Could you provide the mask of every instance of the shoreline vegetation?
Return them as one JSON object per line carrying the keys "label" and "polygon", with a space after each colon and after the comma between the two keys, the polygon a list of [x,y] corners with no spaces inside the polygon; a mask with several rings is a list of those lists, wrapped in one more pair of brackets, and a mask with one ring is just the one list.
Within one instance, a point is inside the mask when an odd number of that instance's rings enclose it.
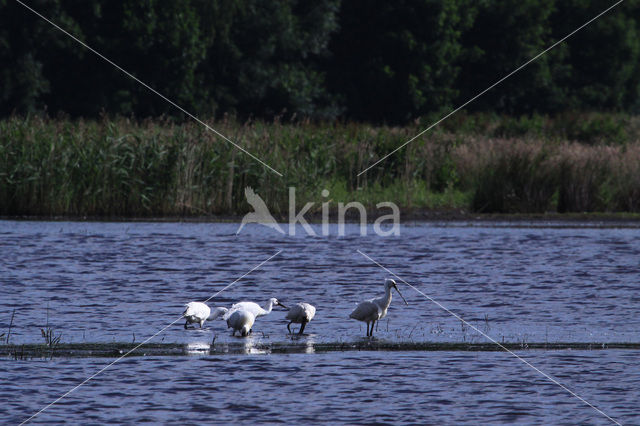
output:
{"label": "shoreline vegetation", "polygon": [[[245,202],[244,187],[252,187],[264,200],[277,220],[289,218],[289,187],[296,187],[296,214],[308,202],[314,203],[306,217],[311,222],[319,216],[323,202],[328,202],[334,219],[338,202],[360,201],[367,208],[370,219],[389,213],[389,209],[376,209],[376,203],[391,201],[400,207],[402,220],[522,220],[638,220],[640,211],[640,117],[616,113],[576,112],[557,115],[512,117],[489,114],[457,114],[403,148],[358,178],[358,173],[426,128],[435,118],[430,116],[405,127],[375,126],[364,124],[267,121],[238,122],[230,118],[210,123],[216,129],[283,174],[281,178],[195,122],[178,123],[169,118],[142,120],[105,116],[98,120],[55,118],[38,115],[0,119],[0,215],[6,218],[44,218],[170,220],[236,221],[253,209]],[[347,220],[359,212],[351,208]],[[323,189],[330,191],[327,197],[320,195]]]}
{"label": "shoreline vegetation", "polygon": [[[400,221],[405,224],[418,223],[449,223],[453,224],[478,223],[483,223],[489,226],[499,226],[504,223],[510,226],[534,227],[538,226],[568,228],[575,226],[582,227],[587,223],[589,227],[600,228],[635,228],[640,227],[640,213],[552,213],[530,214],[476,213],[462,210],[436,210],[422,209],[405,212],[401,212]],[[241,222],[244,215],[171,216],[159,217],[73,216],[0,216],[0,221],[24,221],[75,222],[144,223],[230,223],[237,224]],[[345,215],[345,224],[360,224],[358,213]],[[310,224],[322,224],[322,216],[317,215],[305,215],[306,221]],[[378,217],[375,211],[368,211],[367,223],[373,224]],[[288,223],[289,217],[282,215],[275,215],[275,219],[281,224]],[[335,215],[329,215],[330,224],[337,224]]]}

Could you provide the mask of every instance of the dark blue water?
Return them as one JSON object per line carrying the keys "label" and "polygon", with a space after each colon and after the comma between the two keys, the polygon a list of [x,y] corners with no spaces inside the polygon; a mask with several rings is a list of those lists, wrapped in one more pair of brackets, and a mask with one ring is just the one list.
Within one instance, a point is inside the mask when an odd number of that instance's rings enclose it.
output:
{"label": "dark blue water", "polygon": [[[424,352],[348,352],[323,354],[220,356],[196,358],[127,358],[35,418],[33,422],[52,423],[104,424],[110,422],[137,424],[143,422],[182,424],[281,422],[303,424],[341,422],[347,423],[480,424],[515,423],[528,424],[613,424],[602,416],[506,353]],[[638,402],[640,395],[638,351],[568,351],[554,352],[530,351],[522,354],[532,363],[561,380],[576,393],[622,423],[639,424]],[[103,359],[55,359],[51,361],[0,361],[0,375],[3,379],[0,395],[0,416],[9,423],[20,422],[104,365]]]}
{"label": "dark blue water", "polygon": [[[359,236],[357,227],[348,226],[346,237],[284,236],[254,224],[235,236],[236,224],[4,222],[0,222],[0,334],[6,332],[15,307],[11,343],[42,343],[40,328],[48,324],[66,342],[142,341],[178,318],[186,301],[206,299],[278,251],[282,253],[211,300],[210,306],[227,306],[238,299],[262,302],[273,296],[288,304],[304,300],[317,306],[317,316],[307,327],[309,341],[353,341],[364,337],[365,327],[347,317],[358,301],[383,294],[382,282],[390,275],[357,252],[361,250],[495,339],[511,342],[640,342],[640,229],[630,228],[488,226],[481,224],[423,224],[403,226],[399,237]],[[126,359],[42,414],[42,422],[69,421],[77,423],[130,422],[271,421],[463,423],[495,422],[551,423],[607,423],[605,418],[506,353],[437,353],[347,353]],[[618,420],[640,424],[636,406],[640,386],[637,351],[524,352],[525,357]],[[21,421],[110,361],[102,359],[55,359],[51,361],[0,361],[0,418]],[[486,339],[405,285],[399,287],[410,305],[405,307],[396,296],[375,334],[378,339],[395,341],[482,342]],[[232,340],[221,321],[215,321],[201,331],[185,331],[179,321],[153,340],[199,344]],[[248,344],[287,340],[284,311],[275,312],[258,320]]]}

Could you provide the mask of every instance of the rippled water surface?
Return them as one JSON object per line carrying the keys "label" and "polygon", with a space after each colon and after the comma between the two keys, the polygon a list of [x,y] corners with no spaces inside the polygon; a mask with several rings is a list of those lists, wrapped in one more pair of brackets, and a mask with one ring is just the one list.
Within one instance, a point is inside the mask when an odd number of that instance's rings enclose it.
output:
{"label": "rippled water surface", "polygon": [[[358,301],[380,295],[389,274],[356,251],[360,250],[496,340],[508,342],[640,342],[640,229],[580,226],[484,224],[480,223],[419,224],[402,226],[400,237],[360,236],[357,227],[347,226],[347,236],[338,237],[336,228],[329,237],[308,237],[300,227],[295,237],[282,235],[254,224],[236,235],[237,224],[163,223],[85,223],[0,221],[0,334],[7,331],[14,310],[11,343],[42,343],[41,328],[47,324],[67,342],[141,342],[178,318],[186,301],[207,299],[280,250],[279,254],[210,301],[211,306],[225,306],[242,299],[263,303],[273,296],[289,304],[304,300],[317,306],[317,316],[307,327],[309,342],[349,342],[364,338],[365,327],[347,317]],[[82,423],[161,421],[192,423],[203,421],[267,421],[467,423],[492,422],[559,423],[607,423],[606,418],[506,353],[406,352],[340,352],[320,354],[256,355],[214,355],[187,357],[149,357],[124,360],[38,417],[42,422],[67,421]],[[618,420],[637,424],[640,382],[637,351],[523,351],[524,357]],[[19,422],[112,360],[68,359],[18,361],[5,359],[0,360],[0,417]],[[485,338],[406,285],[400,285],[409,307],[396,297],[374,335],[383,341],[484,342]],[[152,340],[194,344],[233,341],[222,321],[208,322],[204,330],[184,330],[180,320]],[[258,319],[249,343],[287,341],[283,311]]]}
{"label": "rippled water surface", "polygon": [[[422,424],[489,424],[511,422],[547,424],[611,424],[607,419],[505,353],[425,352],[347,352],[314,355],[230,356],[191,358],[127,358],[35,419],[44,423],[72,421],[85,424],[103,424],[109,421],[126,423],[169,422],[176,424],[256,422],[319,423],[343,422],[350,423],[395,422]],[[638,351],[544,352],[524,352],[526,359],[561,380],[573,390],[622,423],[637,424],[640,393]],[[11,423],[20,421],[60,395],[63,390],[79,382],[105,364],[105,360],[79,359],[48,361],[0,362],[0,374],[7,380],[0,391],[0,398],[6,401],[0,408],[0,415]]]}

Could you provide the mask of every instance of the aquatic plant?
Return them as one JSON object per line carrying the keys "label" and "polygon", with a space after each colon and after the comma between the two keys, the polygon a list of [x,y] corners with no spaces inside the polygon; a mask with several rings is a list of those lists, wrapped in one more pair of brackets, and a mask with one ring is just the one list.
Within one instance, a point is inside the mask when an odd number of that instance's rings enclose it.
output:
{"label": "aquatic plant", "polygon": [[[7,334],[6,335],[5,344],[9,344],[11,333],[11,331],[14,321],[16,309],[14,308],[12,312],[11,320],[10,321]],[[4,335],[4,332],[0,337],[1,339]]]}
{"label": "aquatic plant", "polygon": [[0,120],[0,215],[22,216],[131,217],[169,216],[180,217],[245,213],[249,208],[244,199],[244,187],[251,186],[267,203],[276,218],[288,214],[288,186],[295,186],[297,203],[319,202],[322,189],[328,189],[332,213],[339,202],[359,201],[374,211],[377,202],[392,201],[408,212],[417,209],[469,209],[479,212],[521,213],[570,212],[640,212],[640,119],[615,115],[586,115],[584,120],[613,122],[615,131],[608,140],[606,130],[598,130],[597,137],[567,130],[570,125],[547,117],[517,120],[485,115],[462,116],[422,136],[363,175],[358,173],[421,131],[418,122],[404,128],[351,123],[323,125],[309,122],[253,121],[241,123],[228,119],[212,123],[214,127],[285,175],[279,177],[199,125],[161,120],[136,120],[119,117],[94,121],[58,119],[35,116]]}
{"label": "aquatic plant", "polygon": [[41,328],[41,334],[44,340],[45,340],[45,344],[50,348],[55,348],[60,342],[62,336],[61,332],[58,336],[55,336],[55,334],[52,328],[48,327],[45,329],[46,328]]}

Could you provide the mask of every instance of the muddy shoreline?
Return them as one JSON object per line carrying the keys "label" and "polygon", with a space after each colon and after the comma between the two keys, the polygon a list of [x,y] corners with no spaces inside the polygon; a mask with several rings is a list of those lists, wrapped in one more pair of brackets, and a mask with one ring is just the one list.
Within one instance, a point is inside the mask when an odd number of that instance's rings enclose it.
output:
{"label": "muddy shoreline", "polygon": [[[520,223],[554,223],[570,225],[586,222],[593,226],[614,227],[640,227],[640,213],[532,213],[500,214],[478,213],[458,210],[401,209],[400,223],[405,224],[427,222],[441,223],[454,222],[469,222],[506,223],[516,225]],[[174,222],[197,223],[240,223],[245,214],[221,214],[221,215],[146,217],[96,216],[0,216],[0,220],[79,222]],[[367,213],[367,223],[374,223],[377,218],[389,213],[370,209]],[[321,223],[323,218],[320,213],[305,215],[305,219],[310,223]],[[345,223],[359,223],[360,219],[358,214],[346,214]],[[282,223],[288,223],[289,219],[287,215],[274,214],[275,219]],[[329,223],[337,223],[337,214],[329,214]],[[385,223],[391,223],[388,219]]]}
{"label": "muddy shoreline", "polygon": [[439,351],[480,352],[538,350],[640,350],[640,343],[608,343],[586,342],[560,343],[533,342],[505,343],[498,345],[490,343],[441,343],[419,342],[390,342],[377,339],[346,342],[313,343],[294,336],[290,342],[258,343],[249,344],[240,338],[235,342],[191,345],[174,343],[151,343],[139,347],[134,343],[68,343],[51,347],[44,344],[0,345],[0,357],[19,359],[64,358],[117,358],[123,356],[178,356],[203,355],[273,354],[318,353],[356,351],[424,351],[428,352]]}

